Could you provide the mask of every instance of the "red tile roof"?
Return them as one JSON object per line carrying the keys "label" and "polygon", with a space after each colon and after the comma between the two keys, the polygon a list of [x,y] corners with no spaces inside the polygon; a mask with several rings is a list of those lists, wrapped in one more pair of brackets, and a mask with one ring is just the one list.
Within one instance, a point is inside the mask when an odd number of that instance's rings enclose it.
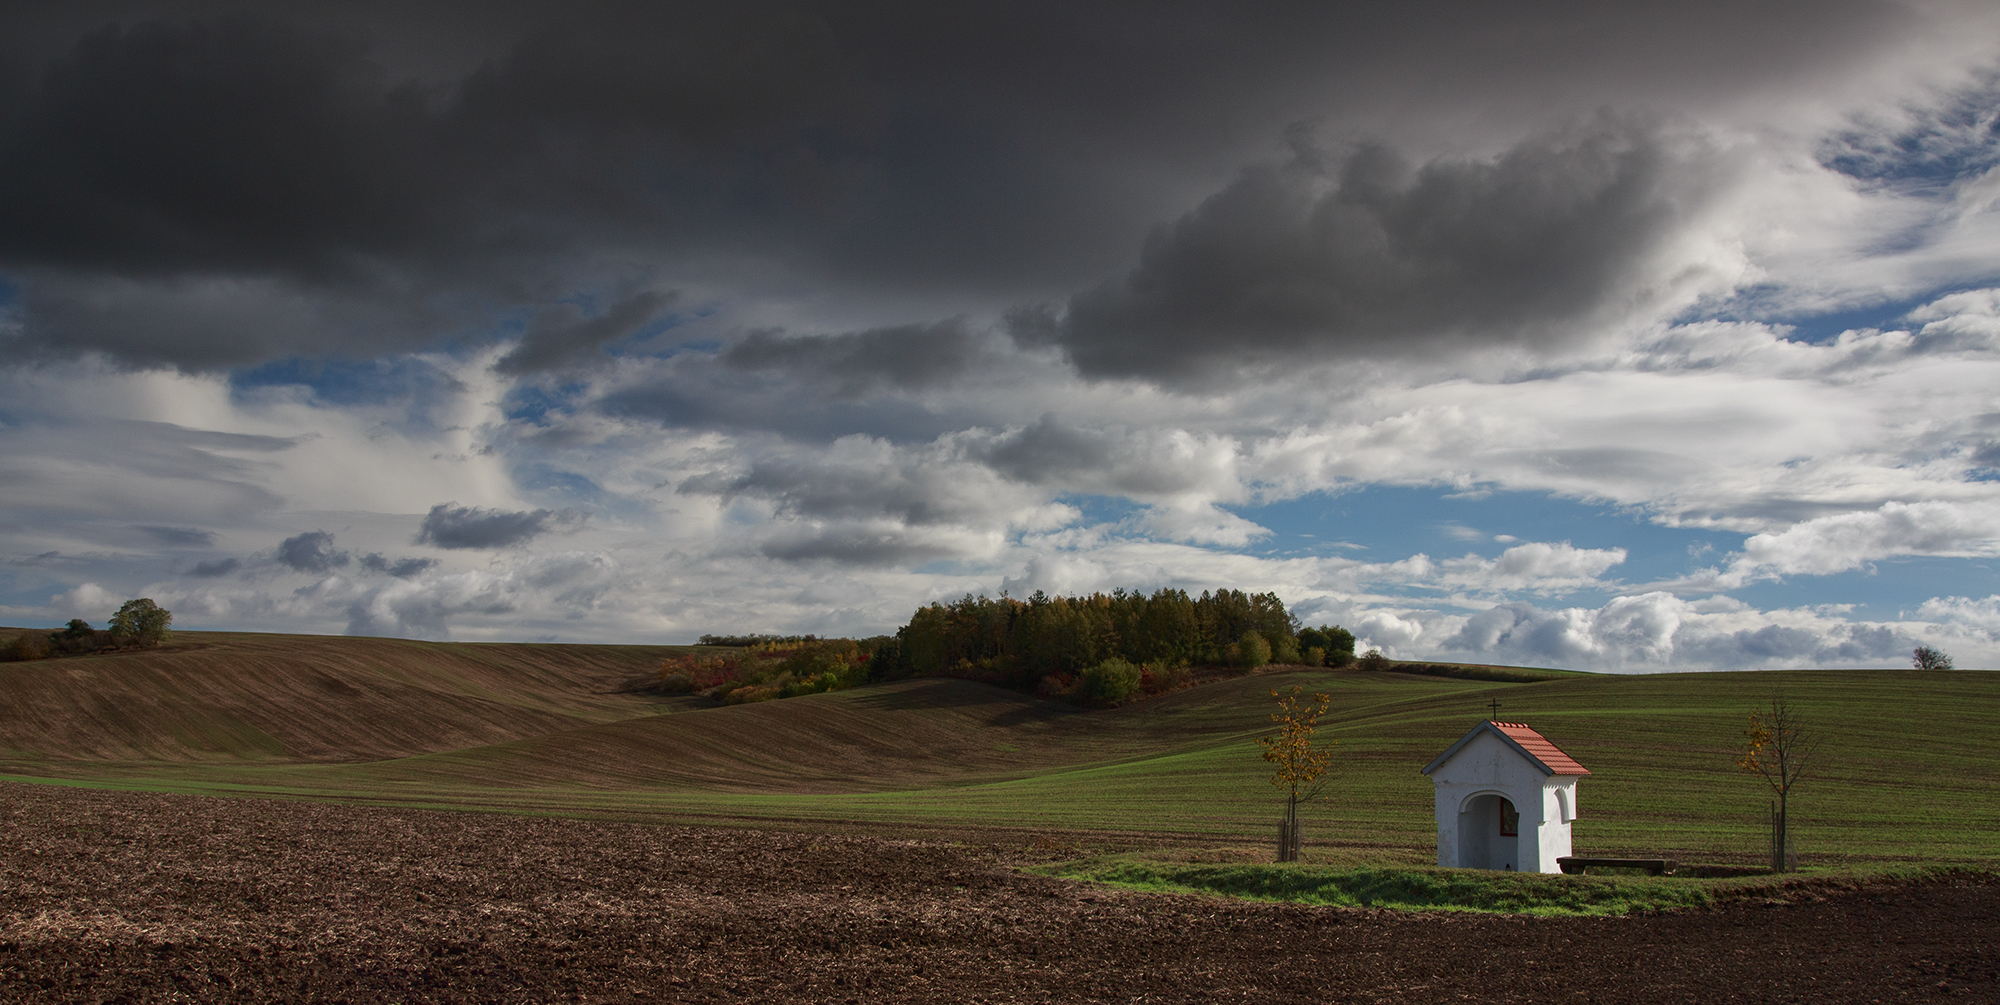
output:
{"label": "red tile roof", "polygon": [[1589,775],[1589,771],[1532,728],[1522,723],[1491,721],[1491,726],[1513,741],[1532,758],[1538,761],[1554,775]]}

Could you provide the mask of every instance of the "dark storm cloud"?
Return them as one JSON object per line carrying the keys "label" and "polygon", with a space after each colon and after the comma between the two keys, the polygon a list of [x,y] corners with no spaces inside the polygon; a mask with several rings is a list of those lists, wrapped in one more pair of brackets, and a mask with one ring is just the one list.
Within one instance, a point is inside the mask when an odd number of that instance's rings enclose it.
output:
{"label": "dark storm cloud", "polygon": [[896,566],[918,564],[941,559],[961,557],[958,549],[913,537],[902,531],[859,528],[845,528],[819,534],[791,537],[767,543],[759,550],[767,557],[790,562],[808,562],[823,561],[843,565],[876,566]]}
{"label": "dark storm cloud", "polygon": [[381,89],[365,59],[366,43],[357,36],[316,32],[241,16],[191,23],[152,23],[90,31],[47,67],[29,91],[17,98],[0,151],[0,250],[9,262],[137,274],[288,270],[316,273],[340,268],[347,254],[399,247],[421,232],[441,200],[409,159],[433,145],[421,95]]}
{"label": "dark storm cloud", "polygon": [[199,563],[190,570],[189,575],[198,578],[214,578],[224,576],[236,571],[242,566],[241,560],[234,558],[228,558],[219,560],[206,561]]}
{"label": "dark storm cloud", "polygon": [[523,543],[552,529],[553,524],[574,521],[574,515],[544,509],[529,511],[501,511],[447,503],[434,506],[423,520],[415,542],[447,549],[476,549],[503,548]]}
{"label": "dark storm cloud", "polygon": [[397,578],[411,578],[441,563],[437,559],[412,557],[394,560],[387,558],[379,553],[370,553],[361,557],[359,561],[360,566],[367,571],[387,574]]}
{"label": "dark storm cloud", "polygon": [[849,395],[884,385],[903,390],[919,390],[956,381],[977,360],[988,339],[969,330],[961,318],[932,324],[910,325],[845,334],[790,337],[764,332],[754,333],[732,344],[720,357],[727,366],[743,371],[787,371],[811,375],[816,379],[832,378]]}
{"label": "dark storm cloud", "polygon": [[284,540],[278,548],[276,558],[282,564],[297,571],[311,573],[324,573],[347,565],[351,557],[347,551],[333,547],[334,535],[323,530],[304,533]]}
{"label": "dark storm cloud", "polygon": [[815,520],[867,520],[887,517],[905,526],[927,526],[983,522],[997,502],[975,482],[978,473],[968,468],[928,463],[920,458],[904,457],[887,464],[845,462],[840,460],[777,458],[762,460],[741,476],[713,475],[690,477],[676,489],[680,494],[759,498],[774,501],[783,514]]}
{"label": "dark storm cloud", "polygon": [[[607,19],[557,18],[461,79],[431,86],[385,76],[362,30],[310,28],[274,15],[231,15],[97,27],[40,67],[5,66],[16,85],[0,95],[0,263],[26,279],[18,312],[26,342],[48,353],[98,349],[141,365],[228,366],[291,354],[335,355],[440,339],[517,304],[570,297],[562,270],[593,254],[636,245],[655,253],[752,234],[766,217],[799,217],[798,200],[837,200],[832,165],[781,123],[823,109],[841,92],[825,27],[808,18],[745,7],[646,5]],[[631,330],[665,302],[642,293],[592,320],[550,315],[506,365],[513,372],[545,367]],[[445,291],[458,292],[457,306],[437,307]]]}
{"label": "dark storm cloud", "polygon": [[496,363],[495,369],[504,374],[516,375],[571,365],[586,359],[597,349],[631,334],[653,320],[673,303],[678,294],[644,291],[622,300],[595,316],[588,316],[573,304],[562,304],[546,309],[529,324],[520,345]]}
{"label": "dark storm cloud", "polygon": [[1044,415],[1039,421],[992,445],[983,453],[982,459],[1000,473],[1019,481],[1034,484],[1054,482],[1081,472],[1102,471],[1111,467],[1116,443],[1110,435],[1100,430],[1085,430],[1063,423],[1052,415]]}
{"label": "dark storm cloud", "polygon": [[1064,376],[1060,361],[1034,361],[1015,351],[1004,334],[968,331],[961,323],[950,321],[850,333],[790,337],[768,332],[750,332],[715,352],[683,351],[668,359],[626,368],[618,383],[587,406],[603,414],[693,429],[769,430],[791,439],[826,442],[854,433],[901,443],[922,442],[978,422],[979,402],[950,395],[925,394],[977,381],[989,386],[1011,387],[1036,366],[1053,377]]}
{"label": "dark storm cloud", "polygon": [[360,32],[328,31],[250,14],[108,27],[88,32],[16,97],[0,149],[0,252],[8,261],[136,276],[241,273],[365,279],[373,256],[449,251],[485,258],[507,250],[547,250],[558,235],[537,231],[530,216],[548,212],[602,230],[647,202],[646,183],[689,179],[632,176],[630,168],[671,169],[710,151],[728,158],[754,127],[818,106],[831,89],[830,39],[806,19],[661,9],[622,25],[574,22],[529,36],[449,90],[386,78]]}
{"label": "dark storm cloud", "polygon": [[[0,266],[16,287],[14,359],[101,351],[132,365],[219,369],[292,356],[332,357],[481,341],[497,326],[588,296],[615,302],[638,287],[712,290],[721,300],[775,287],[946,304],[921,318],[1059,299],[1125,268],[1148,228],[1176,217],[1301,120],[1397,139],[1440,111],[1481,124],[1475,146],[1602,105],[1714,103],[1839,74],[1918,20],[1901,6],[1874,2],[1495,5],[1469,2],[1426,5],[1042,3],[1000,5],[643,3],[466,5],[445,12],[337,4],[265,5],[234,15],[221,4],[138,6],[140,18],[90,4],[0,12]],[[1361,229],[1414,244],[1386,264],[1392,288],[1335,313],[1363,329],[1371,319],[1445,330],[1481,304],[1515,310],[1503,322],[1588,307],[1592,278],[1514,298],[1476,289],[1446,307],[1395,308],[1389,293],[1418,290],[1418,274],[1499,282],[1473,244],[1499,239],[1430,196],[1484,199],[1502,185],[1588,180],[1561,166],[1537,175],[1525,148],[1497,167],[1435,165],[1345,191]],[[1130,338],[1174,297],[1129,285],[1077,300],[1066,343],[1090,372],[1147,372],[1185,366],[1196,334],[1174,333],[1158,366],[1126,359]],[[1226,281],[1203,266],[1229,228],[1262,221],[1256,201],[1301,197],[1273,178],[1261,195],[1248,180],[1183,226],[1185,242],[1156,249],[1135,279]],[[631,300],[594,318],[548,313],[503,368],[515,373],[568,364],[644,324]],[[1281,348],[1324,319],[1326,303],[1182,290],[1204,311],[1187,326],[1254,321],[1253,348]],[[1252,247],[1308,286],[1320,273],[1289,255]],[[1644,198],[1597,221],[1644,227]],[[1278,214],[1287,241],[1325,233]],[[1334,291],[1355,292],[1350,269]]]}
{"label": "dark storm cloud", "polygon": [[1281,165],[1255,169],[1148,242],[1136,271],[1069,301],[1065,317],[1017,321],[1020,337],[1059,343],[1084,374],[1196,381],[1243,363],[1424,352],[1441,345],[1562,343],[1592,321],[1647,302],[1662,271],[1676,272],[1683,263],[1662,260],[1664,251],[1722,187],[1727,173],[1721,155],[1652,121],[1601,117],[1585,126],[1525,141],[1492,160],[1440,159],[1416,166],[1382,146],[1365,146],[1333,163],[1306,151]]}
{"label": "dark storm cloud", "polygon": [[161,544],[170,547],[186,548],[211,547],[214,542],[214,533],[194,528],[183,528],[146,525],[135,528]]}
{"label": "dark storm cloud", "polygon": [[1159,450],[1161,437],[1142,431],[1087,429],[1064,423],[1052,414],[1047,414],[1019,431],[974,447],[970,454],[1004,476],[1021,483],[1132,495],[1153,496],[1185,491],[1213,484],[1213,466],[1174,448],[1184,444],[1170,443],[1167,450]]}

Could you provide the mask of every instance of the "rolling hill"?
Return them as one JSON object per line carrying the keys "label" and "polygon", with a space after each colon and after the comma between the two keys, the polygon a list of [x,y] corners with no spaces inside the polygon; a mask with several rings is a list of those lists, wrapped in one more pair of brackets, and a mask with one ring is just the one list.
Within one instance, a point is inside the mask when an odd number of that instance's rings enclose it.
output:
{"label": "rolling hill", "polygon": [[0,664],[0,760],[62,760],[114,762],[315,761],[372,760],[493,743],[645,714],[661,705],[629,690],[668,654],[686,647],[434,643],[389,639],[226,633],[184,632],[163,648]]}
{"label": "rolling hill", "polygon": [[1732,764],[1748,711],[1779,691],[1809,716],[1823,759],[1794,802],[1800,850],[1823,859],[2000,861],[2000,728],[1989,715],[2000,695],[2000,673],[1959,671],[1783,671],[1635,676],[1575,675],[1530,684],[1303,668],[1216,682],[1117,709],[1086,711],[960,680],[913,680],[754,705],[708,708],[629,690],[671,647],[489,645],[188,633],[170,649],[0,666],[0,775],[77,783],[613,818],[829,827],[1091,833],[1216,846],[1263,843],[1278,806],[1253,738],[1269,729],[1270,689],[1300,684],[1335,696],[1327,734],[1339,740],[1327,799],[1307,816],[1317,855],[1417,864],[1431,854],[1430,786],[1418,769],[1501,701],[1501,717],[1528,721],[1593,770],[1579,790],[1578,851],[1670,854],[1686,859],[1754,861],[1761,848],[1768,793]]}

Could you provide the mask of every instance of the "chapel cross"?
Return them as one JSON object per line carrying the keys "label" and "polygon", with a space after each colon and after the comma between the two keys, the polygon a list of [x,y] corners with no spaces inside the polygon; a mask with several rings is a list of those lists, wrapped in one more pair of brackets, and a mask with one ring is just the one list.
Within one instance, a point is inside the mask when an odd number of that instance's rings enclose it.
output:
{"label": "chapel cross", "polygon": [[1502,704],[1495,697],[1490,703],[1490,707],[1492,711],[1492,719],[1497,721],[1498,716],[1498,712]]}

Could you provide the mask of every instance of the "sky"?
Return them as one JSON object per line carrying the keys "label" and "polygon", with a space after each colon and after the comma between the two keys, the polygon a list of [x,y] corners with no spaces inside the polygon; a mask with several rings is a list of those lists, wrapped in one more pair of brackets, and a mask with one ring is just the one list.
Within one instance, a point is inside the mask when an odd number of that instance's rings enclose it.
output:
{"label": "sky", "polygon": [[837,3],[116,3],[9,5],[0,15],[0,624],[53,627],[150,596],[181,628],[519,641],[688,643],[704,633],[891,633],[921,604],[963,596],[1184,588],[1277,592],[1307,624],[1340,624],[1393,657],[1631,671],[1903,665],[1925,643],[1967,667],[2000,665],[2000,6],[1981,2],[1593,3]]}

